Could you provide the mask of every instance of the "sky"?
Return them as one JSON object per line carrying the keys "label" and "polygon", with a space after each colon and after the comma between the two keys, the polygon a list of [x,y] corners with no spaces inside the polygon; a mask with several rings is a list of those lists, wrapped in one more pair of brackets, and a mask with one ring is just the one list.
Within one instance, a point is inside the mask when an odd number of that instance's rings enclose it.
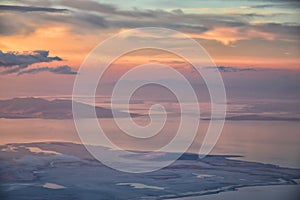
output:
{"label": "sky", "polygon": [[[0,5],[0,98],[6,98],[20,96],[57,95],[70,95],[72,91],[73,81],[81,64],[92,49],[106,39],[118,33],[132,28],[149,27],[161,27],[173,29],[181,32],[194,39],[205,48],[221,72],[231,98],[246,98],[256,96],[263,98],[298,98],[300,81],[300,45],[299,38],[300,28],[299,19],[300,3],[296,0],[281,1],[277,0],[243,0],[239,1],[227,0],[213,0],[209,1],[199,0],[178,1],[154,0],[129,1],[115,0],[71,0],[1,0]],[[169,64],[185,74],[190,79],[194,79],[188,64],[178,58],[165,52],[143,51],[129,54],[118,59],[113,63],[114,67],[106,79],[111,83],[125,71],[138,64],[155,61]],[[202,82],[192,83],[195,88]],[[118,47],[112,45],[111,50]]]}

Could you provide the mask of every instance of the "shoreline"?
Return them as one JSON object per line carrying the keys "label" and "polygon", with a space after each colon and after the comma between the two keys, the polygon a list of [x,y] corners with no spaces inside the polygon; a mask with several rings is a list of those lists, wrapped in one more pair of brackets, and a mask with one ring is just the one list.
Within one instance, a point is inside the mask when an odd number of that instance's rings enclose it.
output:
{"label": "shoreline", "polygon": [[[248,200],[255,198],[258,200],[257,197],[264,199],[266,198],[261,196],[266,196],[273,195],[274,189],[277,192],[276,195],[281,195],[283,194],[281,190],[290,190],[290,188],[294,190],[297,190],[297,194],[294,195],[300,195],[300,183],[295,183],[297,184],[273,184],[246,186],[238,186],[228,190],[221,190],[217,192],[213,192],[205,194],[197,195],[184,196],[172,198],[169,198],[169,200],[202,200],[217,200],[221,198],[223,199],[221,200],[227,200],[234,198],[246,200],[244,196],[242,195],[249,195],[249,193],[254,196],[246,197],[250,199]],[[272,200],[281,200],[283,196],[277,196],[279,197],[275,199],[273,197]],[[298,196],[290,196],[293,198],[298,199]],[[288,199],[291,200],[295,200],[293,199]]]}

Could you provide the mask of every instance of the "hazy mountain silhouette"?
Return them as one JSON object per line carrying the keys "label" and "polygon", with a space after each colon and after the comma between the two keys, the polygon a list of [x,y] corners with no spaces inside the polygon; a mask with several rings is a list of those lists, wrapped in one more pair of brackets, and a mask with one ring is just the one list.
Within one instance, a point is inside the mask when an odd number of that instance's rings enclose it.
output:
{"label": "hazy mountain silhouette", "polygon": [[[72,101],[70,100],[55,99],[50,101],[45,99],[39,98],[35,98],[29,97],[31,98],[17,98],[5,100],[0,100],[0,118],[33,118],[56,119],[69,119],[73,118],[72,109]],[[96,113],[98,118],[112,118],[113,116],[111,110],[106,108],[100,107],[95,107]],[[83,110],[90,109],[94,109],[93,107],[87,104],[76,102],[78,108],[82,108]],[[93,117],[83,113],[80,117],[87,118]],[[125,113],[119,112],[120,116],[125,116]],[[131,114],[132,117],[137,116],[137,114]]]}

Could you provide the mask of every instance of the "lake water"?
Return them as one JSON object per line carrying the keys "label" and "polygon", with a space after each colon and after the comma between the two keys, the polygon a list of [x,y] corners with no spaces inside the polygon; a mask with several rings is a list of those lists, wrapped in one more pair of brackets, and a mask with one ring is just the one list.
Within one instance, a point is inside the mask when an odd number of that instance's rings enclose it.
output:
{"label": "lake water", "polygon": [[230,200],[254,200],[252,199],[261,200],[299,200],[300,194],[300,189],[299,185],[279,185],[277,186],[265,186],[247,187],[238,189],[238,192],[234,191],[225,192],[221,193],[197,197],[177,198],[173,200]]}
{"label": "lake water", "polygon": [[[217,144],[210,154],[218,154],[241,155],[243,160],[256,161],[290,167],[300,168],[300,139],[299,134],[300,126],[300,122],[272,121],[227,121]],[[0,119],[0,124],[1,144],[12,143],[25,143],[47,141],[66,141],[80,143],[80,140],[76,131],[73,120],[56,120],[34,119]],[[142,149],[152,150],[166,144],[172,137],[173,132],[176,132],[177,124],[177,120],[173,120],[166,124],[167,128],[159,134],[159,137],[153,137],[152,140],[133,139],[125,134],[120,134],[120,130],[115,125],[112,119],[100,119],[101,123],[110,139],[116,144],[124,148],[135,149]],[[201,121],[197,137],[189,150],[191,152],[197,153],[201,144],[209,121]],[[142,123],[147,119],[142,118],[136,120]]]}

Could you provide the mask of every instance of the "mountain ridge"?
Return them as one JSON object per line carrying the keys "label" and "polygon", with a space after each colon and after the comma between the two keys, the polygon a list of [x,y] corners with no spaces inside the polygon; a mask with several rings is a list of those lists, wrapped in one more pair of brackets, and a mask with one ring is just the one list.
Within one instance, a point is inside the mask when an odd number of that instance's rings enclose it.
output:
{"label": "mountain ridge", "polygon": [[[25,118],[32,118],[53,119],[73,119],[72,108],[72,100],[59,99],[49,100],[41,98],[29,97],[25,98],[16,98],[4,100],[0,100],[0,118],[8,118],[12,119]],[[78,102],[75,102],[79,108],[86,109],[95,109],[98,118],[113,118],[112,111],[113,110],[102,107],[96,106],[94,107],[90,105]],[[89,116],[85,114],[82,114],[81,117],[86,118],[91,118],[94,116]],[[126,115],[123,112],[117,111],[121,117]],[[137,116],[137,114],[131,114],[132,117]]]}

